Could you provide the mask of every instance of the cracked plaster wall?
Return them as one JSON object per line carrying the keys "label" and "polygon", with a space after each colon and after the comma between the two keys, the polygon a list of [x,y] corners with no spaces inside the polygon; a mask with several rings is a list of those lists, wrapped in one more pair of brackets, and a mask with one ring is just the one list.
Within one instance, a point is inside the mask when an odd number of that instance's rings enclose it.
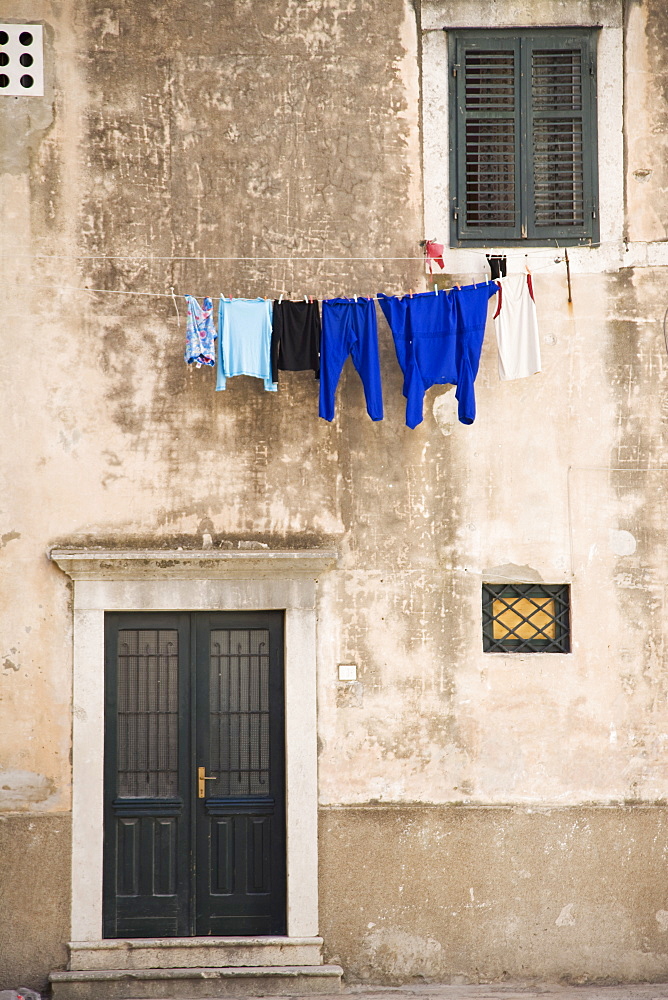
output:
{"label": "cracked plaster wall", "polygon": [[[477,384],[478,418],[473,428],[455,422],[452,391],[430,390],[419,429],[404,428],[400,376],[387,326],[378,320],[386,420],[369,422],[358,377],[345,369],[332,426],[317,419],[317,386],[309,374],[286,374],[277,397],[240,378],[216,395],[213,372],[189,370],[182,362],[183,334],[168,293],[316,296],[425,288],[417,256],[423,232],[416,11],[408,0],[372,4],[349,0],[204,2],[186,13],[178,2],[15,2],[12,18],[46,25],[46,98],[0,99],[0,178],[5,398],[1,551],[0,811],[60,814],[70,809],[71,616],[69,586],[44,555],[53,544],[194,546],[257,541],[270,546],[336,546],[341,566],[322,581],[319,615],[320,796],[323,808],[387,802],[578,805],[666,799],[665,562],[663,555],[668,459],[664,427],[666,354],[663,332],[668,262],[655,247],[656,267],[588,266],[586,253],[578,259],[569,309],[562,268],[535,274],[544,365],[541,375],[517,383],[499,384],[490,328]],[[663,239],[665,10],[656,0],[625,5],[625,225],[632,241]],[[573,653],[544,656],[483,655],[480,632],[480,583],[510,577],[572,583]],[[337,682],[338,662],[358,664],[358,682]],[[408,942],[387,975],[407,975]],[[435,945],[427,945],[423,961],[443,974]],[[118,290],[162,292],[162,299],[112,294]],[[429,78],[424,85],[445,93],[447,81]],[[325,890],[325,924],[337,903]],[[665,969],[662,945],[654,967]]]}

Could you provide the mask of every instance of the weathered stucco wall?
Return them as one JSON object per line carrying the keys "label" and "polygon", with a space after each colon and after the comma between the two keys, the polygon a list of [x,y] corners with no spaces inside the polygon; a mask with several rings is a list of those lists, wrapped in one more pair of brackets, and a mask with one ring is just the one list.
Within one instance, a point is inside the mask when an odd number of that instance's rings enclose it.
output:
{"label": "weathered stucco wall", "polygon": [[[666,11],[658,0],[633,4],[582,4],[578,22],[605,25],[610,67],[625,64],[625,138],[606,137],[609,207],[606,219],[615,247],[574,251],[573,304],[568,306],[564,266],[545,257],[535,275],[544,372],[520,383],[500,383],[490,327],[477,383],[478,419],[471,428],[457,424],[452,391],[430,390],[421,427],[409,432],[391,335],[378,319],[386,420],[369,421],[358,376],[346,368],[332,425],[317,419],[317,385],[309,374],[286,374],[276,396],[246,378],[215,394],[213,372],[188,370],[182,361],[184,309],[178,320],[169,293],[321,297],[423,288],[419,241],[443,215],[443,185],[427,186],[423,216],[421,156],[432,179],[438,176],[438,100],[447,97],[447,80],[429,76],[424,136],[419,117],[420,22],[410,0],[231,3],[57,3],[16,0],[10,18],[46,25],[46,98],[0,98],[0,184],[5,395],[1,548],[0,810],[15,842],[27,822],[65,822],[70,808],[72,629],[69,584],[45,555],[52,544],[201,547],[253,540],[275,547],[337,547],[340,566],[320,582],[318,654],[322,876],[321,920],[328,947],[357,978],[542,976],[660,978],[668,972],[664,941],[668,903],[658,877],[666,817],[655,801],[666,799],[665,558],[668,446],[663,425],[667,354],[663,334],[668,262],[663,239]],[[480,587],[497,579],[572,583],[573,651],[567,655],[492,655],[481,652]],[[61,962],[66,849],[53,854],[36,840],[34,866],[48,869],[56,883],[39,931],[54,944],[38,961]],[[0,986],[36,983],[45,972],[17,942]],[[447,3],[421,5],[426,50],[434,40]],[[452,255],[448,273],[481,274],[481,260]],[[562,4],[544,2],[530,16],[561,24]],[[337,663],[356,663],[357,682],[337,682]],[[353,884],[362,896],[357,910],[348,906]],[[24,887],[36,909],[41,888]]]}
{"label": "weathered stucco wall", "polygon": [[666,240],[668,231],[665,197],[668,180],[666,164],[666,150],[668,143],[668,64],[666,56],[666,41],[668,30],[665,7],[659,3],[646,4],[635,0],[627,5],[627,45],[626,76],[627,80],[626,127],[628,158],[628,238],[635,240]]}
{"label": "weathered stucco wall", "polygon": [[[493,340],[486,342],[478,385],[479,416],[469,435],[451,422],[450,393],[436,398],[424,425],[413,433],[398,429],[397,441],[420,442],[429,460],[417,467],[405,461],[401,483],[387,482],[400,511],[412,511],[411,528],[389,519],[389,536],[405,544],[364,546],[363,564],[325,583],[328,628],[323,625],[320,715],[322,731],[321,796],[328,803],[379,801],[571,802],[665,798],[663,673],[665,560],[661,540],[665,516],[666,467],[661,395],[667,368],[662,332],[664,268],[600,278],[573,277],[573,309],[567,309],[564,274],[535,275],[543,341],[543,373],[530,381],[499,384]],[[506,579],[551,582],[572,581],[573,647],[572,654],[483,654],[479,606],[482,581]],[[336,682],[333,664],[357,658],[361,669],[358,684]],[[414,504],[402,502],[402,490],[413,487]]]}
{"label": "weathered stucco wall", "polygon": [[666,808],[590,808],[546,809],[445,807],[428,809],[416,806],[324,810],[321,819],[321,890],[323,898],[323,932],[330,958],[342,962],[352,979],[397,982],[425,977],[454,982],[536,978],[576,981],[665,980],[668,942],[664,871],[667,847]]}
{"label": "weathered stucco wall", "polygon": [[28,816],[4,815],[0,818],[0,892],[3,914],[0,924],[0,982],[3,988],[26,987],[42,991],[52,969],[64,965],[66,958],[65,943],[69,940],[70,918],[69,880],[70,872],[70,824],[68,816],[58,815],[51,816],[39,815]]}

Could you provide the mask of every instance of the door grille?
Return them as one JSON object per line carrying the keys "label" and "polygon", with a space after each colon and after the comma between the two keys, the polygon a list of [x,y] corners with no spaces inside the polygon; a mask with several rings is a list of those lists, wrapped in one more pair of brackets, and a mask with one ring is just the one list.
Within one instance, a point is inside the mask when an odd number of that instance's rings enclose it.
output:
{"label": "door grille", "polygon": [[164,797],[177,795],[178,790],[177,774],[178,760],[178,632],[174,630],[124,630],[118,632],[118,748],[117,793],[119,797]]}
{"label": "door grille", "polygon": [[269,631],[261,629],[211,630],[210,639],[210,756],[209,770],[217,779],[207,790],[207,795],[215,796],[269,795],[270,756],[269,701]]}

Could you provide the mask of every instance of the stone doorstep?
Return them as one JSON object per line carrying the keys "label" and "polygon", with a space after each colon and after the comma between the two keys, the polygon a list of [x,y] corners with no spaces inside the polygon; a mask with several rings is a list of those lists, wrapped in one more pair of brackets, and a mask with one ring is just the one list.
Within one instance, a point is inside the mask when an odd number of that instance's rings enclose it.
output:
{"label": "stone doorstep", "polygon": [[217,938],[209,937],[141,939],[111,939],[68,943],[69,955],[68,970],[73,971],[210,968],[305,966],[322,966],[322,937],[308,937],[264,936],[243,938]]}
{"label": "stone doorstep", "polygon": [[209,998],[240,996],[272,996],[330,994],[340,992],[343,971],[340,966],[314,966],[199,968],[73,971],[51,973],[50,980],[54,1000],[202,1000]]}

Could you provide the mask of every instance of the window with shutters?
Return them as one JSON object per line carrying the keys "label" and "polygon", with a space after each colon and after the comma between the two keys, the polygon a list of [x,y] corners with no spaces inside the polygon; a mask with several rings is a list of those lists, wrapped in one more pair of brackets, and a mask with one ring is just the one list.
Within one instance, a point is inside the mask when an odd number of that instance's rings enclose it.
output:
{"label": "window with shutters", "polygon": [[582,244],[598,241],[596,123],[596,31],[591,29],[532,29],[525,32],[468,30],[448,32],[451,75],[451,245]]}

